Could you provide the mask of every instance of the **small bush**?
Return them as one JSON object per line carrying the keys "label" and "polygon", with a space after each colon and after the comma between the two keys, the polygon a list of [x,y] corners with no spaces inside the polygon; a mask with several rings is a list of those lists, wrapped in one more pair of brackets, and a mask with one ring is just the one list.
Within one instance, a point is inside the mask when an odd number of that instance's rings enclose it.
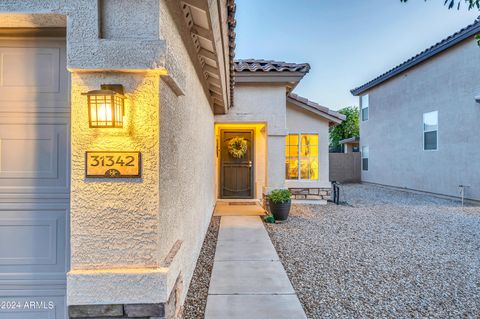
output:
{"label": "small bush", "polygon": [[275,219],[273,215],[270,214],[264,217],[264,221],[267,223],[275,223]]}
{"label": "small bush", "polygon": [[276,189],[278,190],[274,190],[269,194],[269,198],[273,203],[278,204],[286,203],[290,201],[292,195],[290,191],[286,189]]}

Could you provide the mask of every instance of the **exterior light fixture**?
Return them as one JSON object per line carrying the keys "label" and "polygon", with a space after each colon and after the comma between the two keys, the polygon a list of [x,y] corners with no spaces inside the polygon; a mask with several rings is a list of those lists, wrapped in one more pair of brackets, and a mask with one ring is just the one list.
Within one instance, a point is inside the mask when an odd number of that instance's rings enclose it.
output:
{"label": "exterior light fixture", "polygon": [[475,97],[475,101],[478,103],[480,103],[480,95],[478,95]]}
{"label": "exterior light fixture", "polygon": [[89,126],[91,128],[123,128],[124,104],[124,98],[125,100],[123,86],[118,84],[108,84],[106,85],[101,85],[101,90],[94,90],[82,94],[87,96],[88,102]]}

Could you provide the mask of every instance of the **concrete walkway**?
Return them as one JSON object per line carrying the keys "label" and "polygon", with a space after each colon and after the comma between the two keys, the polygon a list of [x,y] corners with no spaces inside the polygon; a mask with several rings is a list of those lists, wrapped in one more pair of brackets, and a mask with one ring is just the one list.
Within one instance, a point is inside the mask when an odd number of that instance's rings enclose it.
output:
{"label": "concrete walkway", "polygon": [[302,307],[265,229],[262,220],[257,216],[223,216],[221,220],[214,263],[207,302],[205,319],[235,319],[239,318],[260,319],[286,319],[307,318]]}

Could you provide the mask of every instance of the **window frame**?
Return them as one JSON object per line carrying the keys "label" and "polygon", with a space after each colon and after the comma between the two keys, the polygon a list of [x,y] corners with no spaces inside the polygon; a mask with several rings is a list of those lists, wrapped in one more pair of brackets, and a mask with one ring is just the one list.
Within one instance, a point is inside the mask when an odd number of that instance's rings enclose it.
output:
{"label": "window frame", "polygon": [[[362,171],[369,171],[369,146],[367,145],[362,145],[361,150],[361,167]],[[364,159],[368,160],[367,161],[367,166],[365,170],[364,163]],[[364,152],[365,147],[367,150],[367,157],[364,157],[365,151]]]}
{"label": "window frame", "polygon": [[[438,151],[439,147],[439,111],[437,110],[433,110],[435,111],[424,112],[422,116],[422,141],[423,151],[432,152]],[[436,132],[436,148],[434,149],[425,149],[425,133],[429,133],[427,132]],[[434,130],[425,130],[425,115],[426,115],[432,113],[436,113],[436,129]]]}
{"label": "window frame", "polygon": [[[365,95],[360,96],[360,114],[361,122],[367,122],[369,119],[369,94],[365,94]],[[364,107],[364,97],[367,101],[367,107]],[[364,110],[366,110],[367,115],[365,120],[363,109]]]}
{"label": "window frame", "polygon": [[[305,132],[301,133],[295,132],[289,132],[286,136],[287,139],[291,135],[297,135],[298,141],[298,153],[297,157],[298,163],[298,177],[296,178],[289,178],[287,175],[286,168],[285,171],[285,180],[290,181],[318,181],[319,179],[319,173],[320,171],[318,166],[317,178],[315,179],[307,179],[301,178],[301,164],[300,166],[301,160],[301,146],[302,148],[301,139],[302,135],[313,135],[317,136],[317,145],[313,145],[313,146],[317,146],[317,159],[319,166],[320,164],[320,155],[319,138],[320,134],[318,133],[311,133]],[[287,159],[286,152],[285,150],[284,158],[285,156],[285,160]],[[288,156],[288,158],[292,157],[293,156]],[[308,156],[311,157],[315,157],[313,156]]]}

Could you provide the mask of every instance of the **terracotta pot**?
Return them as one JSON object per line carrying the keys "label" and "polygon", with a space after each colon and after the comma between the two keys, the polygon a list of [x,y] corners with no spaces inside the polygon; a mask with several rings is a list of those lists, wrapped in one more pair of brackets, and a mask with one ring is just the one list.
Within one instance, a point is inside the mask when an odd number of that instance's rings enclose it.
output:
{"label": "terracotta pot", "polygon": [[276,220],[283,221],[288,219],[289,212],[291,207],[291,201],[289,201],[285,203],[275,203],[270,200],[269,201],[270,211],[273,215],[275,219]]}

